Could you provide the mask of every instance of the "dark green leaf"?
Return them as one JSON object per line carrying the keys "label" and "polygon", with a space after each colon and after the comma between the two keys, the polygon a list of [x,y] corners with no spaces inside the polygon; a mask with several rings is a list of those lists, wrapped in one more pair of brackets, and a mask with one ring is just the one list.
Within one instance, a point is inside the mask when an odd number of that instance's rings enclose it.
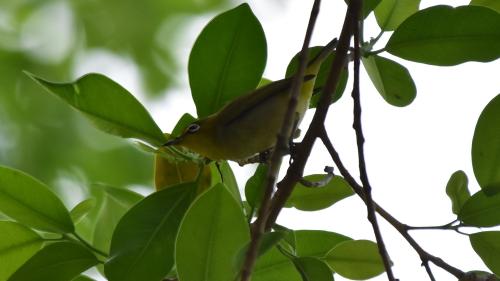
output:
{"label": "dark green leaf", "polygon": [[[265,254],[283,239],[288,233],[281,231],[275,231],[273,232],[267,232],[263,234],[260,245],[258,250],[257,257],[259,257]],[[236,267],[241,268],[245,259],[250,243],[249,241],[238,253],[236,259]]]}
{"label": "dark green leaf", "polygon": [[294,230],[295,241],[296,255],[302,257],[315,257],[322,258],[335,247],[340,243],[351,240],[353,239],[337,233],[320,230]]}
{"label": "dark green leaf", "polygon": [[247,180],[245,187],[245,196],[247,201],[252,208],[257,208],[260,204],[261,199],[265,188],[265,183],[267,175],[268,166],[264,164],[259,164],[253,175]]}
{"label": "dark green leaf", "polygon": [[69,213],[61,201],[56,195],[52,193],[46,185],[29,175],[17,170],[11,168],[0,166],[0,211],[17,221],[31,227],[44,231],[60,233],[69,233],[74,231],[74,226]]}
{"label": "dark green leaf", "polygon": [[452,209],[453,213],[459,215],[460,211],[466,202],[471,196],[468,187],[468,180],[467,176],[463,171],[459,170],[452,174],[447,184],[446,188],[446,192],[450,199],[452,203]]}
{"label": "dark green leaf", "polygon": [[295,264],[297,268],[301,274],[304,281],[332,281],[334,280],[332,272],[326,263],[317,258],[311,257],[302,257],[294,260]]}
{"label": "dark green leaf", "polygon": [[252,276],[252,281],[303,281],[300,274],[291,260],[277,249],[273,248],[257,260]]}
{"label": "dark green leaf", "polygon": [[40,236],[32,230],[22,225],[15,222],[5,221],[0,221],[0,260],[2,261],[0,267],[0,280],[5,280],[41,248],[43,242]]}
{"label": "dark green leaf", "polygon": [[224,104],[238,96],[255,89],[259,83],[266,63],[267,50],[264,32],[259,22],[247,4],[243,4],[235,8],[219,15],[209,22],[197,39],[191,51],[188,68],[189,78],[193,99],[196,105],[199,118],[205,117],[219,110]]}
{"label": "dark green leaf", "polygon": [[347,241],[340,244],[334,248],[325,256],[325,260],[334,271],[343,277],[356,280],[365,280],[376,276],[384,272],[384,266],[378,251],[378,247],[376,243],[366,240],[353,240],[351,241]]}
{"label": "dark green leaf", "polygon": [[463,277],[462,277],[457,281],[500,281],[500,279],[493,274],[487,272],[475,270],[476,271],[470,271],[465,273]]}
{"label": "dark green leaf", "polygon": [[[307,187],[301,184],[297,184],[287,202],[285,207],[294,207],[300,210],[307,211],[314,211],[328,208],[337,202],[354,194],[353,190],[343,178],[339,176],[334,176],[332,180],[325,186],[321,187]],[[317,174],[315,175],[311,175],[304,177],[304,179],[313,182],[322,180],[326,175]]]}
{"label": "dark green leaf", "polygon": [[500,1],[496,0],[471,0],[470,4],[468,5],[472,5],[483,6],[492,9],[500,13]]}
{"label": "dark green leaf", "polygon": [[490,9],[477,6],[462,6],[454,8],[442,5],[428,8],[420,11],[407,18],[393,33],[385,48],[390,54],[409,60],[422,63],[445,66],[454,65],[469,61],[489,62],[500,57],[500,14]]}
{"label": "dark green leaf", "polygon": [[145,198],[137,204],[124,215],[116,227],[111,242],[110,259],[105,265],[105,274],[109,281],[157,281],[162,279],[172,268],[174,264],[174,249],[175,239],[181,220],[191,201],[196,191],[196,184],[182,184],[177,186],[161,190]]}
{"label": "dark green leaf", "polygon": [[82,272],[98,263],[97,259],[88,249],[81,245],[71,242],[58,242],[45,247],[37,253],[17,270],[7,281],[15,281],[64,281],[71,280]]}
{"label": "dark green leaf", "polygon": [[376,17],[377,22],[381,29],[385,31],[390,31],[395,29],[408,17],[419,10],[420,0],[406,0],[402,1],[396,0],[382,0],[378,6],[376,7],[374,12]]}
{"label": "dark green leaf", "polygon": [[164,144],[166,140],[163,134],[158,126],[140,102],[124,88],[104,75],[92,73],[83,76],[74,82],[70,83],[55,83],[44,80],[31,74],[26,73],[33,79],[46,89],[46,90],[62,99],[71,106],[84,114],[98,128],[110,134],[116,135],[121,137],[139,139],[152,145],[158,147]]}
{"label": "dark green leaf", "polygon": [[[334,52],[322,63],[315,82],[315,89],[311,98],[309,108],[316,108],[316,107],[329,74],[332,63],[335,56],[335,52]],[[331,104],[340,99],[346,87],[348,78],[348,68],[343,68],[336,88],[332,96]],[[298,54],[296,54],[289,63],[287,67],[286,73],[286,77],[290,77],[294,75],[298,69],[299,63]],[[316,47],[311,47],[309,50],[309,57],[312,58],[319,53],[319,52],[323,47],[318,46]]]}
{"label": "dark green leaf", "polygon": [[199,281],[212,281],[233,280],[240,269],[236,267],[236,256],[249,240],[249,229],[240,205],[222,184],[217,184],[199,197],[188,210],[181,224],[177,238],[175,251],[177,272],[180,280]]}
{"label": "dark green leaf", "polygon": [[81,221],[95,206],[97,201],[93,198],[89,198],[79,203],[70,211],[70,215],[72,220],[75,225]]}
{"label": "dark green leaf", "polygon": [[219,183],[223,183],[225,187],[226,187],[239,203],[241,203],[241,197],[239,189],[235,177],[231,168],[227,161],[218,161],[219,168],[213,161],[210,165],[212,176],[212,182],[209,186],[213,186]]}
{"label": "dark green leaf", "polygon": [[487,106],[483,110],[477,122],[473,137],[472,148],[472,164],[475,176],[482,189],[488,194],[494,194],[500,191],[500,106],[500,94],[499,94],[489,102]]}
{"label": "dark green leaf", "polygon": [[389,59],[375,55],[362,58],[363,64],[373,84],[382,97],[390,104],[396,106],[407,106],[413,101],[416,95],[416,87],[408,70],[403,66]]}
{"label": "dark green leaf", "polygon": [[486,195],[484,191],[479,191],[466,201],[458,214],[458,218],[465,224],[479,227],[487,227],[491,226],[500,225],[500,193],[490,196]]}
{"label": "dark green leaf", "polygon": [[500,275],[500,231],[487,231],[473,234],[472,233],[469,237],[471,244],[474,250],[481,258],[486,265],[491,271],[497,275]]}
{"label": "dark green leaf", "polygon": [[[381,1],[382,0],[364,0],[366,1],[362,1],[363,5],[362,12],[362,16],[365,18],[378,6]],[[344,2],[349,3],[349,0],[344,0]]]}
{"label": "dark green leaf", "polygon": [[80,275],[70,281],[95,281],[95,280],[89,277],[84,275]]}

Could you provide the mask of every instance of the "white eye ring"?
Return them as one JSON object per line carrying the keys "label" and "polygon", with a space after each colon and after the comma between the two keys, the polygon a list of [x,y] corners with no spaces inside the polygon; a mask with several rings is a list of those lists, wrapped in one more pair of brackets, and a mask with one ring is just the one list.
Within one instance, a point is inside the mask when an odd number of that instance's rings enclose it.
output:
{"label": "white eye ring", "polygon": [[195,133],[196,132],[200,129],[200,125],[199,125],[195,123],[191,124],[190,124],[187,129],[187,132],[191,133]]}

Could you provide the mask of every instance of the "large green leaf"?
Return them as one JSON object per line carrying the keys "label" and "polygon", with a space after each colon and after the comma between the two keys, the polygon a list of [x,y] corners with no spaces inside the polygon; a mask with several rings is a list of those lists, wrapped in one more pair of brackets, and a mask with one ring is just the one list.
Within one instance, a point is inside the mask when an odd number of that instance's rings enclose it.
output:
{"label": "large green leaf", "polygon": [[[297,184],[286,203],[286,207],[294,207],[300,210],[307,211],[314,211],[328,208],[337,202],[354,194],[354,192],[347,182],[341,176],[334,176],[332,180],[326,185],[322,187],[307,187],[301,184]],[[313,182],[321,180],[325,177],[325,175],[318,174],[314,175],[305,176],[304,179]]]}
{"label": "large green leaf", "polygon": [[472,148],[472,164],[475,176],[482,189],[488,194],[494,194],[500,191],[500,106],[500,94],[499,94],[489,102],[487,106],[483,110],[477,122],[473,137]]}
{"label": "large green leaf", "polygon": [[483,191],[479,191],[467,200],[461,209],[457,217],[465,224],[480,227],[486,227],[500,225],[500,193],[494,194],[496,195],[489,196]]}
{"label": "large green leaf", "polygon": [[447,6],[441,5],[431,7],[420,11],[407,18],[394,32],[386,45],[385,49],[393,55],[409,60],[428,64],[448,66],[470,61],[488,62],[500,58],[500,14],[490,9],[478,6],[462,6],[454,8]]}
{"label": "large green leaf", "polygon": [[317,258],[311,257],[302,257],[294,260],[296,266],[303,278],[303,281],[332,281],[334,280],[332,272],[326,263]]}
{"label": "large green leaf", "polygon": [[462,171],[460,170],[453,173],[450,178],[447,184],[446,188],[446,192],[452,203],[452,209],[453,213],[458,215],[466,202],[471,196],[468,187],[468,180],[467,175]]}
{"label": "large green leaf", "polygon": [[70,233],[74,231],[74,226],[69,213],[61,201],[46,185],[34,178],[20,171],[11,168],[0,166],[0,211],[21,223],[40,230],[59,233]]}
{"label": "large green leaf", "polygon": [[162,279],[172,268],[174,264],[174,246],[178,228],[183,216],[194,196],[196,187],[193,183],[182,184],[159,191],[145,198],[137,204],[124,215],[116,227],[111,241],[110,258],[105,265],[105,274],[109,281],[157,281]]}
{"label": "large green leaf", "polygon": [[471,0],[470,4],[468,5],[474,5],[487,7],[496,11],[500,13],[500,1],[496,0]]}
{"label": "large green leaf", "polygon": [[41,248],[43,243],[41,237],[34,231],[18,223],[9,221],[0,221],[0,259],[1,263],[0,268],[0,280],[5,280]]}
{"label": "large green leaf", "polygon": [[325,260],[334,271],[340,275],[347,278],[357,280],[365,280],[376,276],[384,272],[384,266],[378,251],[378,247],[376,243],[366,240],[352,240],[350,241],[345,241],[334,248],[325,256]]}
{"label": "large green leaf", "polygon": [[218,163],[214,162],[210,163],[211,175],[212,182],[210,186],[214,186],[218,183],[223,183],[227,189],[235,198],[241,204],[241,196],[236,179],[232,170],[228,162],[226,161],[219,161]]}
{"label": "large green leaf", "polygon": [[252,281],[302,281],[301,275],[290,258],[281,253],[277,248],[273,248],[265,254],[258,259],[255,265],[252,275]]}
{"label": "large green leaf", "polygon": [[58,242],[45,247],[37,253],[30,259],[11,276],[8,281],[58,281],[66,281],[71,280],[82,272],[98,263],[97,259],[88,249],[81,245],[71,242]]}
{"label": "large green leaf", "polygon": [[256,208],[260,206],[260,203],[263,196],[265,187],[265,183],[267,176],[268,166],[265,164],[259,164],[256,169],[254,173],[247,181],[245,187],[245,196],[247,201],[251,207]]}
{"label": "large green leaf", "polygon": [[373,84],[382,97],[390,104],[396,106],[407,106],[413,101],[416,95],[416,87],[408,70],[403,66],[394,61],[377,55],[362,58],[363,64]]}
{"label": "large green leaf", "polygon": [[487,231],[473,234],[472,233],[469,237],[471,244],[475,252],[480,256],[483,261],[491,271],[497,275],[500,275],[500,231]]}
{"label": "large green leaf", "polygon": [[340,243],[351,240],[353,239],[337,233],[320,230],[294,230],[295,243],[295,247],[296,255],[300,257],[315,257],[322,258],[335,247]]}
{"label": "large green leaf", "polygon": [[193,99],[196,105],[199,118],[207,116],[219,110],[224,104],[238,96],[256,88],[261,78],[266,62],[267,50],[265,36],[261,25],[247,4],[243,4],[235,8],[219,15],[209,22],[197,39],[191,51],[188,68],[189,78]]}
{"label": "large green leaf", "polygon": [[80,275],[75,278],[70,281],[95,281],[95,279],[93,279],[87,276],[83,275]]}
{"label": "large green leaf", "polygon": [[188,210],[181,224],[177,238],[175,254],[178,277],[180,281],[229,281],[234,279],[239,270],[236,265],[238,252],[249,242],[249,229],[240,205],[222,184],[217,184],[199,197]]}
{"label": "large green leaf", "polygon": [[390,31],[395,29],[408,17],[419,10],[420,0],[382,0],[379,5],[375,8],[374,12],[376,17],[377,22],[381,29],[385,31]]}
{"label": "large green leaf", "polygon": [[158,126],[144,107],[136,98],[120,85],[104,75],[93,73],[82,76],[74,82],[70,83],[52,83],[28,73],[27,74],[33,79],[46,89],[46,90],[62,99],[71,106],[84,114],[98,128],[110,134],[116,135],[121,137],[138,139],[157,147],[163,145],[166,141],[165,137]]}
{"label": "large green leaf", "polygon": [[96,199],[92,198],[89,198],[79,203],[70,211],[70,215],[74,224],[78,224],[96,205]]}

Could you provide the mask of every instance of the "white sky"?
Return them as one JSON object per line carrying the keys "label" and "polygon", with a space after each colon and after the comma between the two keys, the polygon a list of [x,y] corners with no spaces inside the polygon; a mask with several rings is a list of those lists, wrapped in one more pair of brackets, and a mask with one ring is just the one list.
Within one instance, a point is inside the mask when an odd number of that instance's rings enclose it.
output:
{"label": "white sky", "polygon": [[[409,69],[417,86],[417,97],[409,107],[399,108],[388,105],[378,94],[365,73],[361,77],[364,131],[366,140],[366,155],[369,175],[376,201],[402,222],[411,225],[440,225],[453,221],[455,217],[451,211],[451,204],[445,193],[445,187],[449,177],[455,170],[462,169],[468,175],[472,194],[478,190],[470,162],[470,146],[476,121],[483,108],[500,90],[498,79],[500,71],[500,60],[488,64],[468,63],[452,67],[436,67],[395,59]],[[305,31],[312,1],[296,0],[277,0],[273,1],[248,1],[263,26],[266,34],[268,47],[268,60],[265,76],[273,80],[282,78],[290,58],[300,49]],[[294,229],[323,229],[338,232],[356,239],[374,239],[371,227],[366,218],[366,209],[358,198],[352,197],[335,205],[330,209],[317,212],[303,212],[287,209],[279,219],[279,223]],[[181,66],[177,85],[164,101],[156,101],[147,104],[155,119],[165,131],[170,131],[179,117],[185,112],[196,113],[188,89],[187,64],[190,49],[200,31],[213,15],[193,18],[176,40],[175,51]],[[451,231],[419,231],[412,233],[423,248],[454,266],[464,270],[488,270],[473,251],[466,237]],[[331,138],[350,171],[357,175],[357,160],[354,133],[352,129],[352,106],[349,85],[341,100],[331,107],[327,123]],[[416,254],[395,230],[379,218],[387,247],[394,264],[393,269],[397,278],[408,281],[429,279]],[[323,1],[312,45],[323,45],[339,34],[345,11],[343,0]],[[140,92],[140,86],[129,77],[137,76],[136,70],[124,71],[123,65],[130,65],[125,59],[118,68],[108,69],[97,51],[93,60],[80,66],[75,73],[82,73],[92,70],[106,73],[134,93]],[[325,165],[333,164],[319,141],[316,146],[305,173],[321,173]],[[379,31],[372,14],[365,23],[365,38],[375,37]],[[253,168],[234,165],[234,170],[242,187]],[[421,7],[442,4],[464,5],[469,2],[464,0],[444,1],[423,1]],[[436,279],[441,281],[456,280],[453,276],[433,266]],[[302,125],[303,131],[314,112],[310,111]],[[388,280],[385,274],[371,280]],[[384,36],[379,45],[380,49],[389,36]],[[347,280],[336,275],[336,280]],[[384,53],[384,57],[395,58]],[[120,76],[113,70],[120,70]]]}

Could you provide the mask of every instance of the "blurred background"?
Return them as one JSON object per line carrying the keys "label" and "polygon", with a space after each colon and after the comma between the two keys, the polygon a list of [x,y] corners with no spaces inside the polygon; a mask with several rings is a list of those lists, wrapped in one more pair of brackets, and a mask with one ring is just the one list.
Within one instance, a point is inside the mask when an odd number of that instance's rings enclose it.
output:
{"label": "blurred background", "polygon": [[[0,164],[23,170],[53,187],[70,208],[89,195],[86,187],[97,182],[118,187],[131,187],[144,193],[152,192],[153,172],[153,157],[136,148],[131,142],[107,135],[96,130],[79,114],[55,97],[47,93],[21,72],[26,70],[51,81],[68,82],[88,72],[103,73],[125,87],[143,103],[163,130],[169,132],[183,112],[196,113],[188,90],[187,63],[190,49],[202,28],[213,16],[242,2],[222,0],[0,0]],[[408,62],[382,54],[403,64],[410,70],[418,89],[416,100],[407,108],[396,108],[385,103],[372,86],[366,74],[362,73],[362,81],[367,161],[375,198],[402,222],[412,225],[441,225],[454,220],[450,203],[444,191],[449,175],[460,168],[469,176],[472,194],[479,189],[474,179],[470,161],[470,145],[476,120],[484,106],[499,92],[498,77],[500,63],[468,63],[453,67],[442,68]],[[289,60],[301,47],[312,1],[296,0],[248,1],[264,28],[268,43],[268,61],[264,77],[275,80],[283,77]],[[328,229],[359,239],[374,239],[363,204],[354,196],[327,210],[311,213],[286,209],[278,222],[294,229]],[[426,231],[414,234],[423,247],[463,270],[486,269],[470,247],[467,237],[451,232]],[[348,167],[356,174],[357,161],[352,130],[352,107],[348,86],[343,98],[332,106],[327,125],[335,143]],[[417,256],[391,227],[381,223],[397,275],[402,280],[424,280],[428,278]],[[343,0],[324,0],[312,45],[324,45],[339,33],[345,10]],[[318,145],[306,170],[308,174],[322,172],[324,165],[332,165],[324,149]],[[241,188],[254,167],[233,167]],[[365,38],[375,37],[380,31],[371,15],[366,21]],[[437,280],[454,280],[452,276],[441,270],[434,269]],[[449,1],[422,0],[421,8],[441,3],[450,5]],[[468,4],[468,0],[455,0],[452,5]],[[383,35],[380,48],[390,35]],[[304,128],[311,116],[311,111],[304,121]],[[384,275],[375,280],[386,280]]]}

